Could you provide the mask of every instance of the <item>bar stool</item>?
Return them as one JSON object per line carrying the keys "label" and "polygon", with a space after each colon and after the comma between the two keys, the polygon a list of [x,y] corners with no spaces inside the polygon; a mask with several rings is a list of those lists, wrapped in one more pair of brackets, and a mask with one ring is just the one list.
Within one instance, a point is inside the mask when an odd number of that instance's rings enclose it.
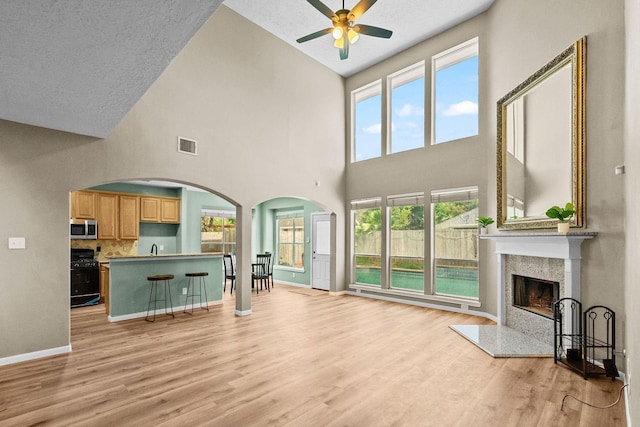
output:
{"label": "bar stool", "polygon": [[[147,313],[145,320],[151,322],[155,321],[157,305],[157,301],[164,301],[165,305],[165,314],[170,315],[175,318],[172,307],[173,307],[171,298],[170,285],[169,281],[175,277],[171,274],[167,274],[165,275],[160,275],[148,276],[147,279],[151,284],[149,301]],[[157,296],[158,291],[157,286],[158,282],[164,282],[164,299],[158,299]],[[151,320],[149,319],[150,315],[149,315],[152,298],[153,297],[154,306],[153,317]],[[167,295],[169,299],[170,306],[171,307],[167,308]]]}
{"label": "bar stool", "polygon": [[[209,311],[207,294],[206,287],[205,276],[209,276],[207,272],[195,272],[191,273],[186,273],[185,275],[188,279],[187,294],[185,300],[185,304],[184,313],[191,314],[193,314],[194,302],[194,297],[199,296],[201,308]],[[194,283],[193,283],[196,277],[200,277],[199,286],[199,293],[195,295]],[[192,300],[191,311],[190,313],[187,310],[188,300],[190,296]],[[205,302],[205,306],[202,308],[202,291],[204,287]]]}

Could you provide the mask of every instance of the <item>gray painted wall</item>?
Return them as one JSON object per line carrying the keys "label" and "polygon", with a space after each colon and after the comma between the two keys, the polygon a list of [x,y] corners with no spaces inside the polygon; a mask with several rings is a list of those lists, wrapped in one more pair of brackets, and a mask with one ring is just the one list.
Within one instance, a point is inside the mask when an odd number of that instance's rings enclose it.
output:
{"label": "gray painted wall", "polygon": [[[348,200],[421,191],[428,194],[435,189],[474,185],[479,186],[480,214],[495,217],[496,207],[496,101],[582,36],[587,35],[587,115],[586,192],[587,230],[599,232],[598,237],[584,245],[582,265],[582,302],[586,306],[597,304],[607,305],[617,312],[622,327],[625,319],[624,280],[625,251],[624,224],[624,177],[614,175],[614,166],[624,163],[623,136],[624,65],[624,12],[622,3],[591,0],[576,2],[508,0],[497,0],[487,12],[407,50],[396,56],[347,79],[345,101],[348,106],[351,91],[378,79],[384,79],[391,73],[423,60],[430,64],[431,56],[476,36],[480,39],[479,75],[479,136],[347,165],[346,176],[346,195]],[[496,278],[494,249],[491,242],[482,241],[480,245],[480,310],[496,315]],[[430,134],[430,106],[428,102],[425,111],[425,134]],[[619,328],[617,337],[620,348],[624,346],[623,329]],[[430,66],[426,66],[426,81],[431,82]],[[430,99],[430,85],[426,84],[426,98]],[[428,244],[424,257],[430,257]],[[383,104],[386,97],[383,86]]]}
{"label": "gray painted wall", "polygon": [[640,390],[638,390],[640,367],[640,312],[637,305],[640,300],[640,286],[638,285],[640,252],[640,226],[637,220],[640,216],[640,162],[640,119],[640,106],[638,102],[640,98],[640,82],[637,77],[640,73],[640,4],[635,0],[627,0],[625,4],[626,24],[626,85],[625,110],[624,161],[627,174],[619,178],[626,180],[626,224],[625,235],[626,239],[625,288],[624,295],[626,312],[622,319],[623,331],[625,335],[626,364],[621,367],[627,374],[627,380],[630,384],[627,402],[633,402],[628,409],[633,426],[640,426]]}
{"label": "gray painted wall", "polygon": [[[69,253],[68,224],[70,191],[122,180],[141,179],[168,179],[192,184],[212,191],[238,207],[239,221],[246,231],[239,233],[239,285],[237,309],[250,313],[250,273],[250,251],[251,207],[265,200],[287,196],[301,197],[311,200],[333,212],[344,213],[344,133],[335,130],[344,129],[343,79],[236,14],[222,5],[140,100],[109,137],[103,140],[4,121],[0,122],[0,223],[0,281],[0,358],[53,349],[64,350],[69,344]],[[198,140],[198,156],[179,154],[176,149],[178,135]],[[344,283],[344,232],[337,234],[337,284]],[[25,236],[27,248],[23,250],[7,250],[7,239],[14,236]],[[338,230],[344,230],[343,219],[338,217]]]}

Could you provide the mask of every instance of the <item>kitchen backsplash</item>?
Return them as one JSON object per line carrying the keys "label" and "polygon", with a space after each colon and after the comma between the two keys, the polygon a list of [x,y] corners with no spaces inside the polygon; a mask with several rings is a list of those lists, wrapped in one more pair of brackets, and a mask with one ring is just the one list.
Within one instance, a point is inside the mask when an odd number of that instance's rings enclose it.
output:
{"label": "kitchen backsplash", "polygon": [[[71,248],[80,248],[93,249],[96,253],[96,259],[100,261],[107,261],[107,258],[113,256],[134,256],[138,255],[138,241],[93,240],[70,240],[71,244]],[[97,252],[97,247],[100,246],[100,252]]]}

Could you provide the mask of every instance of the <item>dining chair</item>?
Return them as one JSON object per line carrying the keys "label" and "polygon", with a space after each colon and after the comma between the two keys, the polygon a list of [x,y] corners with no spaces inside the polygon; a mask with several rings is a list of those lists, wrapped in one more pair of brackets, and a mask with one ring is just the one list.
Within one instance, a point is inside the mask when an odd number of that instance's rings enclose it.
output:
{"label": "dining chair", "polygon": [[260,288],[264,285],[270,293],[269,277],[268,275],[271,256],[270,254],[258,254],[256,263],[252,264],[252,280],[258,294],[258,287],[256,282],[259,282]]}
{"label": "dining chair", "polygon": [[269,260],[269,265],[268,272],[267,274],[270,281],[270,285],[272,289],[274,287],[273,276],[273,269],[275,261],[275,260],[271,253],[269,252],[265,252],[265,254],[267,254],[271,256]]}
{"label": "dining chair", "polygon": [[226,255],[223,255],[223,259],[225,272],[225,278],[223,292],[225,292],[226,288],[227,280],[231,280],[231,295],[236,285],[236,273],[234,264],[232,256],[229,254]]}

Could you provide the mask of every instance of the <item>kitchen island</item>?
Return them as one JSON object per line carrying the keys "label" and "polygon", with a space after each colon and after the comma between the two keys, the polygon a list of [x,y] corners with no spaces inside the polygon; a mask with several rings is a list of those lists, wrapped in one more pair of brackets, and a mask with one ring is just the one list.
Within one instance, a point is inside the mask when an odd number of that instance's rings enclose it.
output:
{"label": "kitchen island", "polygon": [[[147,276],[166,274],[171,274],[175,277],[170,283],[173,310],[177,314],[184,309],[188,279],[184,274],[192,272],[207,272],[206,283],[207,305],[222,304],[222,285],[223,279],[222,256],[214,254],[180,254],[164,255],[122,256],[109,258],[109,264],[108,321],[114,322],[146,316],[149,301],[150,285]],[[160,302],[158,314],[164,313],[164,303]],[[195,306],[199,307],[199,297],[195,296]],[[195,282],[195,289],[198,294],[199,282]]]}

